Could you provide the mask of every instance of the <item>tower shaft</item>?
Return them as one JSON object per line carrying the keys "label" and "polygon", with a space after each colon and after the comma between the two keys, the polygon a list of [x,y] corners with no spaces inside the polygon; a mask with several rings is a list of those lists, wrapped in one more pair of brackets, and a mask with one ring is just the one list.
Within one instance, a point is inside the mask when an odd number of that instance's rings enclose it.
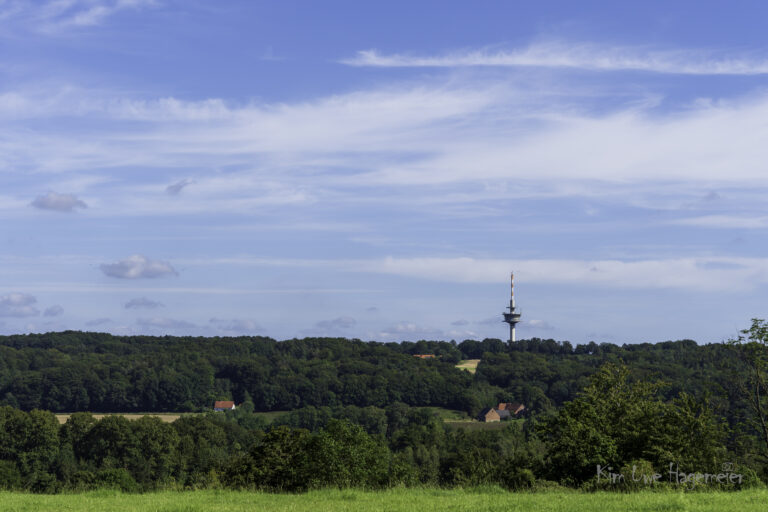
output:
{"label": "tower shaft", "polygon": [[510,279],[511,286],[510,291],[510,298],[509,313],[503,313],[504,319],[503,321],[509,324],[510,328],[510,335],[509,342],[513,344],[516,340],[516,336],[515,329],[516,325],[520,320],[521,314],[516,310],[514,292],[514,274],[511,272]]}

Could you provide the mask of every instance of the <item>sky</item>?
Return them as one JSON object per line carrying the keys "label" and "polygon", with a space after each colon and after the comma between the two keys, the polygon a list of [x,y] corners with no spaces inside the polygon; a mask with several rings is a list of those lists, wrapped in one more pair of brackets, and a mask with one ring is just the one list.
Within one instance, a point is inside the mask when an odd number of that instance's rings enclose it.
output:
{"label": "sky", "polygon": [[690,338],[702,343],[725,341],[768,312],[768,43],[766,2],[385,1],[0,0],[0,334],[77,330],[122,334],[291,337],[334,336],[384,341],[508,338],[501,314],[509,300],[509,272],[514,271],[517,304],[523,313],[516,335],[585,342],[638,343]]}

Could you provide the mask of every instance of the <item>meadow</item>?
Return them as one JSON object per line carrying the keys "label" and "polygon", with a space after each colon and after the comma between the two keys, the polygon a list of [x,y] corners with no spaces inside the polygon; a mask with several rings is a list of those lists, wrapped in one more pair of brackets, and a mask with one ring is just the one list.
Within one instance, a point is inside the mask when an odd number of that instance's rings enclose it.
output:
{"label": "meadow", "polygon": [[384,491],[332,490],[315,491],[302,494],[272,494],[256,492],[211,491],[164,492],[141,494],[126,494],[105,490],[76,494],[54,495],[38,495],[6,492],[0,493],[0,510],[17,512],[51,510],[76,512],[125,511],[191,512],[198,511],[250,511],[259,510],[299,512],[364,510],[369,511],[473,511],[580,512],[596,510],[609,511],[686,511],[695,512],[733,510],[744,512],[765,510],[768,494],[767,490],[749,490],[738,492],[676,492],[672,491],[625,493],[581,493],[573,491],[556,491],[533,493],[509,493],[497,487],[464,490],[414,489],[396,489]]}

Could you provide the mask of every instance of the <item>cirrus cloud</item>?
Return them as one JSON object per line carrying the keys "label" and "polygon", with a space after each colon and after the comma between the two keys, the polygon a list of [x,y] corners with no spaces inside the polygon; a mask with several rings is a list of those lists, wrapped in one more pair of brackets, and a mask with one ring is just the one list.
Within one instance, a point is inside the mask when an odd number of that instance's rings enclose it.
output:
{"label": "cirrus cloud", "polygon": [[768,57],[720,55],[700,50],[682,49],[655,49],[643,47],[627,47],[556,41],[534,43],[524,48],[492,51],[487,49],[457,51],[440,55],[424,56],[401,54],[383,54],[374,49],[360,51],[352,58],[340,60],[343,64],[361,67],[527,67],[568,68],[598,71],[639,71],[670,74],[705,75],[759,75],[768,74]]}

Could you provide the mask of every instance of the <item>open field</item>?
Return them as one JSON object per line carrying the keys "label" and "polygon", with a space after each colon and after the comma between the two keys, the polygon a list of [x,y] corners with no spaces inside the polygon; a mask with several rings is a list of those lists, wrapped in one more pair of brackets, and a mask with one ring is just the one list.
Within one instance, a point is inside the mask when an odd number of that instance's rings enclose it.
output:
{"label": "open field", "polygon": [[466,359],[468,360],[463,360],[459,362],[456,366],[456,368],[463,369],[473,374],[475,373],[478,365],[481,360],[479,359]]}
{"label": "open field", "polygon": [[525,421],[523,420],[510,420],[495,422],[483,422],[472,419],[467,419],[463,420],[444,420],[444,423],[450,427],[455,428],[459,428],[467,430],[502,430],[513,422],[520,421]]}
{"label": "open field", "polygon": [[365,510],[370,511],[479,511],[584,512],[593,510],[630,512],[663,511],[682,511],[697,512],[730,510],[744,512],[763,512],[768,501],[768,490],[753,490],[729,493],[719,492],[682,493],[678,492],[602,493],[586,494],[564,491],[532,493],[510,493],[497,488],[488,488],[479,490],[400,489],[378,492],[347,490],[325,490],[295,495],[229,491],[200,491],[151,493],[138,495],[128,495],[110,491],[100,491],[69,495],[35,495],[4,492],[0,493],[0,510],[17,512],[28,511],[135,511],[258,511],[262,510],[300,512]]}
{"label": "open field", "polygon": [[[426,407],[431,410],[446,423],[453,427],[489,430],[502,429],[508,422],[483,423],[469,417],[465,412],[437,407]],[[191,415],[199,413],[96,413],[92,415],[99,420],[110,415],[118,415],[123,416],[129,420],[135,420],[145,416],[155,416],[160,418],[164,422],[170,423],[184,415]],[[268,425],[278,418],[289,413],[291,411],[271,411],[269,412],[255,412],[254,414],[264,419]],[[59,413],[55,415],[60,424],[64,424],[72,413]]]}
{"label": "open field", "polygon": [[468,416],[464,411],[454,410],[437,407],[426,407],[435,413],[438,417],[442,419],[444,423],[453,428],[459,428],[471,430],[501,430],[513,422],[525,420],[521,419],[513,419],[497,422],[482,422]]}
{"label": "open field", "polygon": [[[93,417],[99,420],[110,415],[118,415],[126,417],[129,420],[135,420],[145,416],[154,416],[158,417],[164,422],[170,423],[184,415],[193,415],[199,413],[94,413]],[[272,423],[275,419],[288,413],[290,411],[272,411],[270,412],[255,412],[254,414],[264,419],[268,425]],[[64,424],[72,413],[59,413],[55,415],[60,424]]]}
{"label": "open field", "polygon": [[[182,416],[182,413],[99,413],[97,414],[93,414],[94,418],[99,420],[107,416],[116,415],[124,416],[127,420],[136,420],[145,416],[155,416],[160,418],[164,422],[169,423],[174,421]],[[59,423],[62,424],[66,423],[67,419],[70,417],[71,413],[60,413],[55,415]],[[183,413],[186,414],[195,414],[193,413]]]}

